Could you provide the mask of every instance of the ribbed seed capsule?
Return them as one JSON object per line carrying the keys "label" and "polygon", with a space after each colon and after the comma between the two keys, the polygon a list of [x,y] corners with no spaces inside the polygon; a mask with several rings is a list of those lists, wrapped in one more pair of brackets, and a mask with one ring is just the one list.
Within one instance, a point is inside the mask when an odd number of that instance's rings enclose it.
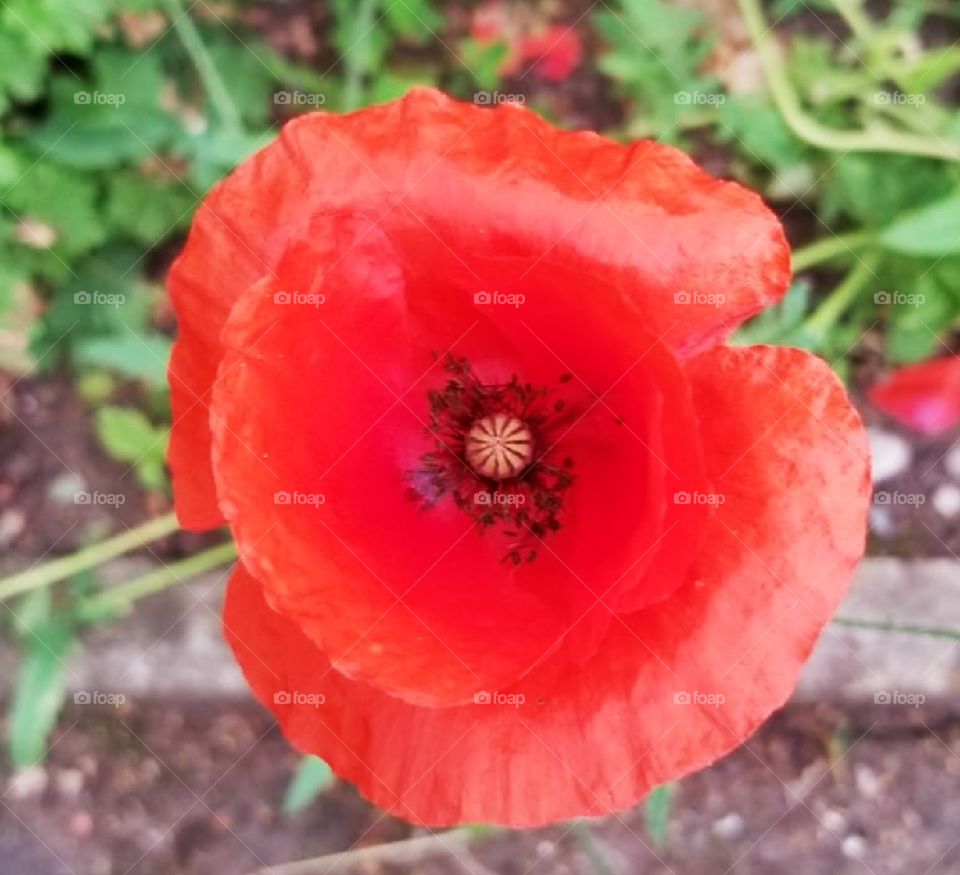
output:
{"label": "ribbed seed capsule", "polygon": [[497,413],[480,418],[473,423],[465,437],[465,457],[475,472],[482,477],[494,480],[503,480],[517,477],[533,461],[533,435],[524,421],[508,413]]}

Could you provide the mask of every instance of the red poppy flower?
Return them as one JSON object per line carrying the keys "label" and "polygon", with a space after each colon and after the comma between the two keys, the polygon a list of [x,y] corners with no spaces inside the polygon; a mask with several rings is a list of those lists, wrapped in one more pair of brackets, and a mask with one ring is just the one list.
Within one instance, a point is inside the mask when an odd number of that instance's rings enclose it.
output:
{"label": "red poppy flower", "polygon": [[868,394],[871,402],[878,408],[914,430],[927,435],[940,434],[960,424],[960,357],[950,356],[900,368],[881,381],[872,386]]}
{"label": "red poppy flower", "polygon": [[582,43],[578,32],[570,27],[555,24],[528,35],[521,40],[517,53],[518,57],[516,69],[520,69],[525,64],[533,63],[533,71],[535,75],[549,82],[561,82],[568,78],[581,63],[583,52]]}
{"label": "red poppy flower", "polygon": [[743,740],[791,692],[801,665],[841,596],[863,547],[869,481],[862,425],[828,366],[801,350],[722,345],[736,325],[784,293],[790,275],[782,228],[754,193],[708,176],[677,150],[647,141],[624,147],[590,133],[564,133],[519,106],[481,109],[420,89],[401,101],[342,116],[319,113],[301,117],[207,197],[169,280],[181,327],[170,370],[175,418],[170,451],[179,517],[188,528],[230,524],[242,558],[226,593],[225,632],[254,691],[298,748],[320,755],[378,805],[415,822],[437,825],[469,821],[533,824],[629,806],[658,784],[708,764]]}
{"label": "red poppy flower", "polygon": [[529,65],[535,76],[550,82],[564,81],[582,63],[583,45],[578,31],[573,27],[560,24],[547,24],[531,20],[498,0],[480,5],[474,12],[471,25],[471,36],[480,43],[505,43],[508,51],[500,67],[501,76],[514,76]]}

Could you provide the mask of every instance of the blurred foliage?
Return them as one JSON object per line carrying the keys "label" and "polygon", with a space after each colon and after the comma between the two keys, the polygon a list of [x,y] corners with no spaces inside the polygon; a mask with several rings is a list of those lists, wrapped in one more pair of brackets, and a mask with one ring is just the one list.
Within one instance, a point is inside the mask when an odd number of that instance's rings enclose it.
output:
{"label": "blurred foliage", "polygon": [[47,739],[54,726],[65,697],[66,683],[66,659],[76,640],[68,616],[53,609],[53,593],[47,588],[28,593],[19,603],[16,618],[16,631],[23,653],[8,712],[7,743],[9,757],[15,767],[28,766],[42,760],[47,748]]}
{"label": "blurred foliage", "polygon": [[[618,0],[594,18],[605,44],[597,64],[613,81],[629,108],[623,133],[628,136],[646,135],[678,142],[695,152],[720,147],[730,156],[732,174],[763,193],[788,219],[811,225],[812,239],[840,236],[857,240],[830,258],[839,269],[855,267],[871,249],[881,257],[846,307],[815,315],[820,300],[802,275],[782,305],[761,315],[741,332],[740,339],[807,346],[839,362],[875,324],[882,326],[890,362],[910,362],[944,351],[960,313],[960,162],[903,154],[819,148],[797,136],[776,106],[750,45],[738,46],[733,54],[718,52],[717,26],[704,13],[656,0]],[[806,113],[818,123],[838,131],[908,132],[942,145],[960,143],[960,118],[955,97],[960,78],[959,31],[947,3],[898,0],[883,20],[868,18],[859,0],[817,2],[816,34],[796,30],[783,44],[787,75]],[[782,0],[773,6],[769,23],[787,29],[795,16],[810,15],[811,5]],[[920,29],[937,37],[927,46],[919,36]],[[743,76],[743,68],[758,68],[752,78]]]}

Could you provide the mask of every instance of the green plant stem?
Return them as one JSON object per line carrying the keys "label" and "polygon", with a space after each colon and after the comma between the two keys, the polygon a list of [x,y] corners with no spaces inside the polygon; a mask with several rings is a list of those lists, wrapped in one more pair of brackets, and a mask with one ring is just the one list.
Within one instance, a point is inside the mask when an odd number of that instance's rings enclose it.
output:
{"label": "green plant stem", "polygon": [[836,625],[882,632],[945,638],[953,640],[960,640],[960,631],[947,628],[912,624],[901,624],[892,622],[865,620],[842,617],[835,617],[832,622]]}
{"label": "green plant stem", "polygon": [[[360,107],[364,84],[363,79],[367,71],[354,60],[358,56],[363,56],[367,54],[348,49],[343,56],[344,68],[344,82],[342,102],[344,110],[354,110]],[[362,33],[361,40],[365,38],[367,33],[375,24],[374,17],[377,11],[378,5],[377,0],[360,0],[354,15],[356,32]]]}
{"label": "green plant stem", "polygon": [[901,132],[887,127],[857,131],[840,131],[823,125],[804,111],[789,79],[777,49],[768,36],[768,29],[758,0],[737,0],[760,58],[772,97],[785,122],[797,136],[814,146],[838,152],[888,152],[956,161],[960,161],[960,142],[936,137],[927,137]]}
{"label": "green plant stem", "polygon": [[833,0],[833,5],[855,37],[867,47],[871,44],[875,35],[874,23],[864,11],[861,0]]}
{"label": "green plant stem", "polygon": [[852,232],[845,234],[822,238],[802,247],[793,250],[791,260],[793,271],[798,273],[824,262],[840,257],[852,255],[854,250],[864,246],[870,239],[868,234],[864,232]]}
{"label": "green plant stem", "polygon": [[0,580],[0,601],[5,601],[14,596],[58,582],[176,531],[179,527],[175,514],[170,513],[100,542],[77,551],[67,556],[38,565],[26,571],[9,576]]}
{"label": "green plant stem", "polygon": [[874,270],[880,259],[876,254],[867,254],[850,270],[844,279],[836,288],[807,318],[801,327],[801,334],[816,342],[823,338],[852,304],[862,289],[874,275]]}
{"label": "green plant stem", "polygon": [[227,542],[142,575],[124,584],[110,588],[80,600],[77,605],[77,616],[82,621],[94,621],[106,615],[123,612],[131,608],[136,601],[210,570],[231,562],[238,555],[234,542]]}
{"label": "green plant stem", "polygon": [[188,12],[184,11],[181,0],[165,0],[172,22],[172,26],[195,67],[208,96],[215,107],[224,127],[234,133],[242,131],[243,125],[240,113],[229,91]]}

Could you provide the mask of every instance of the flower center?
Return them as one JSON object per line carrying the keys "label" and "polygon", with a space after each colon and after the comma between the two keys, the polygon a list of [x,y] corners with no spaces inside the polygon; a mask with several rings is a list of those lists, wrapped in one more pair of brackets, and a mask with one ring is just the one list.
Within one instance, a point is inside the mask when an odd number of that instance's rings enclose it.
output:
{"label": "flower center", "polygon": [[430,448],[419,457],[419,465],[408,472],[411,498],[430,508],[446,498],[476,522],[478,531],[499,530],[504,539],[504,559],[517,565],[536,559],[541,540],[562,528],[566,495],[575,480],[573,457],[564,454],[555,435],[564,435],[582,414],[556,394],[572,378],[566,374],[559,376],[556,386],[538,386],[520,381],[515,374],[507,383],[487,383],[478,378],[467,359],[448,356],[444,368],[447,378],[442,388],[429,389],[427,396],[430,420],[423,433]]}
{"label": "flower center", "polygon": [[481,477],[499,481],[517,477],[529,466],[533,459],[533,435],[526,423],[518,417],[508,413],[495,413],[475,420],[464,438],[464,455],[471,468]]}

